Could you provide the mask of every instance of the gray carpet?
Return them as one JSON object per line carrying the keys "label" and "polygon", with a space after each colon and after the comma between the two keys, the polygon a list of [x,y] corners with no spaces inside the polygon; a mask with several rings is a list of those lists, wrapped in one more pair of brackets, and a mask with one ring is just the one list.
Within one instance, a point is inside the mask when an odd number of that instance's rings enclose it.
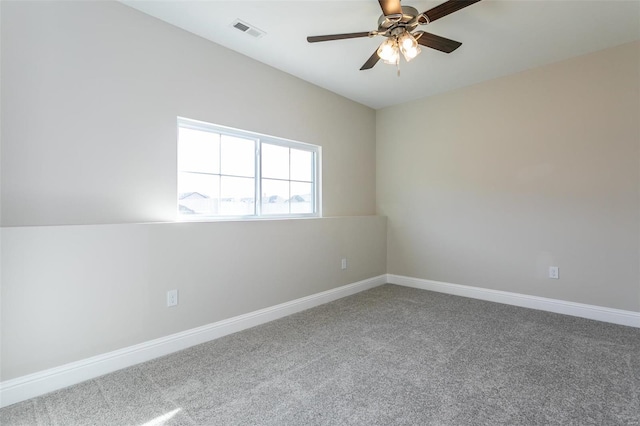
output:
{"label": "gray carpet", "polygon": [[0,410],[0,424],[7,425],[308,425],[553,425],[640,425],[640,330],[555,314],[390,285],[384,286],[99,378]]}

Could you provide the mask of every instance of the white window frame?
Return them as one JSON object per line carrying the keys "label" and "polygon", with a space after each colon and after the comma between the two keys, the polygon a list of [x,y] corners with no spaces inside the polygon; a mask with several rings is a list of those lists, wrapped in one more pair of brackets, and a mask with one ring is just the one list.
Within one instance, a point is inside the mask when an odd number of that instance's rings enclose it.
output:
{"label": "white window frame", "polygon": [[[315,218],[322,217],[321,188],[321,146],[291,140],[233,128],[182,117],[178,117],[176,131],[176,152],[179,156],[179,128],[185,128],[254,140],[255,144],[255,171],[254,175],[255,185],[255,215],[188,215],[180,214],[179,207],[179,191],[176,185],[176,207],[177,221],[186,222],[236,220],[260,220],[306,218]],[[312,192],[313,213],[262,214],[262,197],[261,148],[263,143],[302,150],[311,152],[313,156],[312,174],[313,178],[312,187]],[[176,162],[176,178],[179,179],[180,170],[178,162]],[[288,178],[288,182],[297,182]]]}

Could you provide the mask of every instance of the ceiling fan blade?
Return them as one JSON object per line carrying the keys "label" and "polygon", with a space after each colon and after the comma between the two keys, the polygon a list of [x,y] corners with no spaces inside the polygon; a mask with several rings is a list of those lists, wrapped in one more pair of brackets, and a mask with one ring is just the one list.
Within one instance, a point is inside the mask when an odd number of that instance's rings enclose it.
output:
{"label": "ceiling fan blade", "polygon": [[331,35],[311,36],[307,37],[307,41],[310,43],[328,41],[345,39],[367,37],[370,35],[370,32],[360,32],[356,33],[335,34]]}
{"label": "ceiling fan blade", "polygon": [[361,70],[365,70],[373,68],[376,64],[380,58],[379,57],[377,53],[377,49],[375,50],[373,54],[363,65],[360,69]]}
{"label": "ceiling fan blade", "polygon": [[[423,15],[427,16],[429,22],[432,22],[443,17],[480,1],[481,0],[449,0],[423,13]],[[421,24],[427,23],[422,16],[419,21]]]}
{"label": "ceiling fan blade", "polygon": [[416,40],[420,45],[432,48],[446,53],[450,53],[460,47],[462,43],[426,32],[422,32],[422,35]]}
{"label": "ceiling fan blade", "polygon": [[400,0],[378,0],[384,15],[386,16],[396,14],[402,14],[402,10]]}

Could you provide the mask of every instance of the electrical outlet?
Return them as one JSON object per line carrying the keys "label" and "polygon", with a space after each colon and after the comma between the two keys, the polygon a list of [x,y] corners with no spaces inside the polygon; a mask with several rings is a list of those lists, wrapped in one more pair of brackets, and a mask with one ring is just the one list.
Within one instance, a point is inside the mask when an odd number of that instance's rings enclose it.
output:
{"label": "electrical outlet", "polygon": [[549,278],[552,279],[559,279],[559,268],[556,266],[550,266],[549,269]]}
{"label": "electrical outlet", "polygon": [[178,290],[171,290],[167,292],[167,307],[169,307],[178,305]]}
{"label": "electrical outlet", "polygon": [[342,270],[346,270],[347,268],[347,260],[346,258],[342,258],[341,261],[341,268]]}

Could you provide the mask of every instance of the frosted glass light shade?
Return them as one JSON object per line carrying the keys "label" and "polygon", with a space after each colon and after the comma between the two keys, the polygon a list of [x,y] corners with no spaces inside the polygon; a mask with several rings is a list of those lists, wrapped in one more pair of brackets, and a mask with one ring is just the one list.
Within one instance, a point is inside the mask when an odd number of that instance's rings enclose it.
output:
{"label": "frosted glass light shade", "polygon": [[394,64],[398,61],[399,54],[397,42],[395,38],[391,37],[384,41],[380,46],[377,51],[378,56],[386,63],[390,64]]}
{"label": "frosted glass light shade", "polygon": [[421,51],[418,44],[416,39],[408,32],[404,32],[403,34],[398,37],[398,43],[401,51],[404,57],[407,62],[416,57]]}

